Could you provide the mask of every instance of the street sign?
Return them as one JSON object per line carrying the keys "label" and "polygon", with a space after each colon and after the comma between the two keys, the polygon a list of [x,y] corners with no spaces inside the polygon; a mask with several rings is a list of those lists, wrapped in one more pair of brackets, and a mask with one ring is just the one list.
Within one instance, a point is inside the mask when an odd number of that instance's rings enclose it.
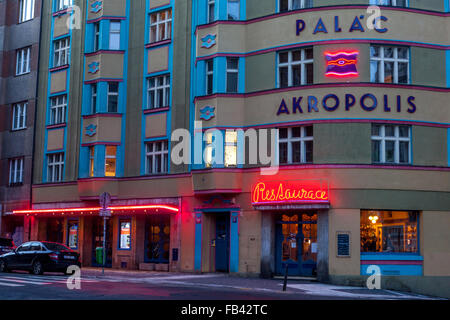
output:
{"label": "street sign", "polygon": [[100,206],[104,209],[108,208],[109,205],[111,201],[111,197],[109,193],[105,192],[99,196],[99,200]]}
{"label": "street sign", "polygon": [[99,212],[100,217],[111,217],[112,213],[111,215],[111,210],[109,209],[100,209]]}

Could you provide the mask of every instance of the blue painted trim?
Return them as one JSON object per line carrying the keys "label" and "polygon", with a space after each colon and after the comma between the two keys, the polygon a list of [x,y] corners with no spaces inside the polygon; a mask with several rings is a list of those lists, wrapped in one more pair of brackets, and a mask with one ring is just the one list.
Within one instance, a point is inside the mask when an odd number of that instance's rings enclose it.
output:
{"label": "blue painted trim", "polygon": [[[377,265],[380,269],[382,276],[423,276],[423,266],[419,265]],[[374,273],[368,273],[367,270],[370,265],[360,265],[360,275],[371,275]]]}
{"label": "blue painted trim", "polygon": [[229,267],[230,273],[235,273],[239,271],[239,218],[240,212],[236,211],[230,213],[230,256]]}
{"label": "blue painted trim", "polygon": [[450,88],[450,50],[446,50],[446,80],[447,88]]}
{"label": "blue painted trim", "polygon": [[444,11],[446,12],[450,12],[450,1],[448,0],[443,0],[444,2]]}
{"label": "blue painted trim", "polygon": [[203,214],[196,211],[195,216],[195,221],[194,219],[195,227],[195,238],[194,269],[196,271],[201,271],[202,253],[202,226]]}
{"label": "blue painted trim", "polygon": [[424,260],[423,256],[421,256],[417,253],[406,253],[402,254],[398,253],[361,253],[360,260],[363,261],[376,261],[380,260],[393,261],[422,261]]}
{"label": "blue painted trim", "polygon": [[448,163],[449,168],[450,166],[450,128],[447,128],[447,151]]}

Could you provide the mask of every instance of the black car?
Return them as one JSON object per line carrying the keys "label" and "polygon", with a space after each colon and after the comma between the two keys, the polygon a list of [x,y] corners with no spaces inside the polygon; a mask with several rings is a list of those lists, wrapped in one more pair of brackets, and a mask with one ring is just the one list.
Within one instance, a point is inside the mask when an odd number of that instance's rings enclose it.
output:
{"label": "black car", "polygon": [[0,238],[0,255],[2,255],[11,252],[16,248],[12,239],[2,238]]}
{"label": "black car", "polygon": [[81,267],[79,259],[79,254],[62,244],[50,242],[45,242],[31,241],[23,244],[12,252],[0,256],[0,272],[7,272],[11,270],[27,270],[31,273],[37,275],[43,274],[45,272],[63,272],[68,274],[68,267],[74,265]]}

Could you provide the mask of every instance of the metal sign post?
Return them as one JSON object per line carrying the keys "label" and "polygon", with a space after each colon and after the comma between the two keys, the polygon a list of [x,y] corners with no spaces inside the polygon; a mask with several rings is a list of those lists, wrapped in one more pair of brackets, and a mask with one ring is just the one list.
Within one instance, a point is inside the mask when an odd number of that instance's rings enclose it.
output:
{"label": "metal sign post", "polygon": [[112,216],[111,215],[111,210],[107,209],[110,203],[111,199],[111,197],[109,193],[105,192],[106,193],[101,194],[99,198],[99,202],[102,208],[99,213],[100,215],[104,217],[103,236],[103,248],[102,275],[104,275],[104,271],[106,262],[106,229],[107,219]]}

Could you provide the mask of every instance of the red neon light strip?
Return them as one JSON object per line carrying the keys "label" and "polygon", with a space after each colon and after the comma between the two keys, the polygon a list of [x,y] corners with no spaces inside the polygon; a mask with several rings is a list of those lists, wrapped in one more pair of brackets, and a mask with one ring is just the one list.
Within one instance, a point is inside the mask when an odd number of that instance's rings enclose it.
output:
{"label": "red neon light strip", "polygon": [[[13,211],[13,214],[27,214],[48,213],[52,213],[59,212],[57,213],[74,212],[81,212],[98,211],[103,208],[97,207],[93,208],[62,208],[48,209],[26,210],[21,210]],[[135,210],[156,209],[164,209],[175,212],[179,212],[178,208],[166,205],[142,205],[140,206],[123,206],[109,207],[107,208],[113,211],[128,210]]]}
{"label": "red neon light strip", "polygon": [[330,72],[329,72],[325,74],[327,75],[325,76],[332,76],[330,75],[334,76],[341,77],[353,76],[357,76],[359,74],[355,72],[342,73]]}
{"label": "red neon light strip", "polygon": [[323,54],[330,56],[347,55],[352,55],[359,54],[359,52],[358,51],[354,51],[350,52],[341,51],[341,52],[332,53],[330,52],[326,52]]}

